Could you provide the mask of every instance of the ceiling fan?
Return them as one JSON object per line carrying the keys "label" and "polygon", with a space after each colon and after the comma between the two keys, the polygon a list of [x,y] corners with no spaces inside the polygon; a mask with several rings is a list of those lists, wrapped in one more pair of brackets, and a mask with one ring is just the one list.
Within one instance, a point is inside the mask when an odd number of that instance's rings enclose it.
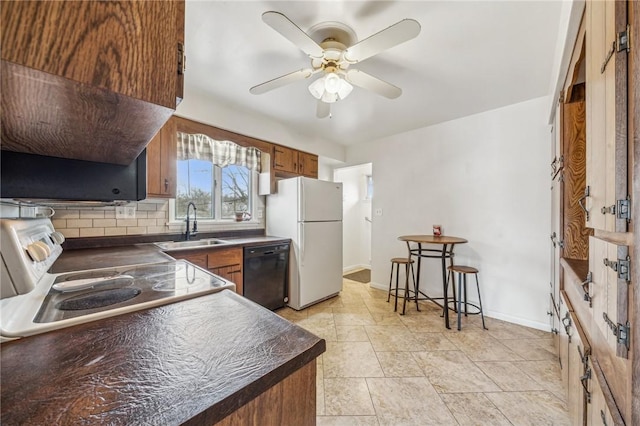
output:
{"label": "ceiling fan", "polygon": [[317,100],[317,116],[321,119],[330,115],[330,104],[348,96],[354,85],[374,92],[389,99],[394,99],[400,96],[402,92],[400,88],[360,70],[349,67],[417,36],[421,28],[419,23],[412,19],[405,19],[358,42],[355,33],[350,27],[338,22],[326,22],[315,25],[306,33],[283,14],[275,11],[267,11],[262,16],[263,21],[306,53],[311,60],[311,66],[273,79],[250,88],[250,93],[257,95],[321,73],[322,77],[315,80],[309,87],[309,91]]}

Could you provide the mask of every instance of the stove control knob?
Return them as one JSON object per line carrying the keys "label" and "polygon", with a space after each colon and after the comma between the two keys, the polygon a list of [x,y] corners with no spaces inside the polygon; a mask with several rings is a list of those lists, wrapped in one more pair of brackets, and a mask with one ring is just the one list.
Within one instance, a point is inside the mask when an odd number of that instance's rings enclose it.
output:
{"label": "stove control knob", "polygon": [[62,244],[65,240],[65,238],[63,234],[57,231],[55,231],[51,233],[50,236],[53,241],[58,244]]}
{"label": "stove control knob", "polygon": [[29,255],[34,261],[39,262],[44,261],[51,253],[49,247],[44,243],[40,241],[37,241],[27,246],[27,251]]}

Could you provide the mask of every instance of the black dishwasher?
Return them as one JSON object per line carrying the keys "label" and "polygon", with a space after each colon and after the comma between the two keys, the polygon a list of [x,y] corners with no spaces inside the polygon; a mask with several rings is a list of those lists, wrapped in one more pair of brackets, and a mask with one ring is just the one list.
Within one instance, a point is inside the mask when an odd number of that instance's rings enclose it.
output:
{"label": "black dishwasher", "polygon": [[287,299],[288,267],[288,261],[290,244],[279,244],[249,247],[244,247],[243,290],[243,295],[249,299],[269,309],[274,310],[285,306]]}

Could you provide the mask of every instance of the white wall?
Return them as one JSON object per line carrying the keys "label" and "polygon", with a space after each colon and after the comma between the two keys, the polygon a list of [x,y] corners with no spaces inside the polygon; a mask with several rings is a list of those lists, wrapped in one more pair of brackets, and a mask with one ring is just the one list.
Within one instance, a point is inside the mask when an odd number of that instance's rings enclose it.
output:
{"label": "white wall", "polygon": [[[406,245],[396,240],[400,234],[431,234],[433,224],[442,224],[444,234],[466,238],[470,243],[456,247],[456,263],[478,266],[485,312],[490,316],[542,329],[549,329],[546,313],[548,307],[550,206],[549,173],[550,131],[546,124],[548,113],[548,98],[544,97],[514,105],[351,147],[347,151],[348,164],[373,163],[374,194],[373,209],[383,208],[383,216],[373,216],[372,249],[372,283],[386,289],[391,257],[406,255]],[[442,295],[440,264],[438,260],[426,260],[423,264],[423,278],[421,285],[431,295]]]}
{"label": "white wall", "polygon": [[371,163],[361,165],[335,169],[333,178],[334,182],[343,182],[343,268],[345,272],[370,266],[371,252],[371,223],[365,220],[365,217],[371,218],[371,200],[366,200],[366,176],[372,174],[372,167]]}

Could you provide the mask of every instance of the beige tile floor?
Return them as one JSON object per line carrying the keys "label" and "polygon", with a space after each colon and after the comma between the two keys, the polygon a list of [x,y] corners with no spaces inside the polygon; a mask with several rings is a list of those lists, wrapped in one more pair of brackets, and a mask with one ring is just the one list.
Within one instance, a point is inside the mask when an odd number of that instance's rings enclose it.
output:
{"label": "beige tile floor", "polygon": [[327,350],[318,360],[317,379],[317,425],[492,425],[570,425],[561,380],[559,365],[554,354],[552,337],[549,333],[493,319],[486,318],[488,330],[483,330],[479,316],[470,316],[464,320],[461,332],[455,328],[455,314],[451,314],[452,330],[445,329],[440,307],[430,302],[420,302],[421,313],[416,311],[415,304],[408,305],[405,317],[393,312],[393,298],[387,303],[387,293],[345,278],[341,295],[301,311],[285,308],[276,312],[326,340]]}

